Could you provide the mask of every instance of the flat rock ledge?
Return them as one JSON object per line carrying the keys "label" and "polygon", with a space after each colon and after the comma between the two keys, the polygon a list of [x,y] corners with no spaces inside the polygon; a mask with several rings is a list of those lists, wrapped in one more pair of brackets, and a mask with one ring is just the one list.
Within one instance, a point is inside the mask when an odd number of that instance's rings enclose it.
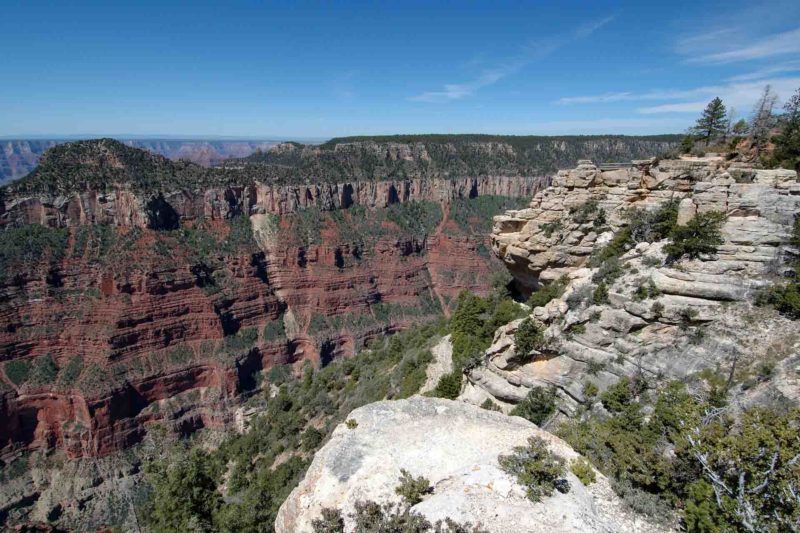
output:
{"label": "flat rock ledge", "polygon": [[[448,517],[460,522],[470,522],[492,532],[656,532],[668,530],[649,523],[631,513],[612,490],[607,479],[598,473],[596,482],[585,488],[569,470],[566,477],[572,489],[565,495],[558,492],[536,504],[528,500],[523,487],[499,468],[497,456],[511,453],[514,447],[525,445],[530,436],[539,436],[547,441],[552,452],[569,462],[579,455],[565,442],[524,419],[486,410],[461,402],[417,396],[406,400],[377,402],[354,410],[348,418],[358,422],[354,429],[340,423],[327,444],[317,452],[305,477],[280,508],[275,525],[277,533],[312,532],[312,522],[325,507],[340,509],[346,518],[358,500],[372,500],[380,503],[400,501],[395,492],[401,468],[416,476],[425,476],[434,487],[434,492],[413,508],[433,522]],[[353,523],[346,519],[346,531],[353,531]]]}

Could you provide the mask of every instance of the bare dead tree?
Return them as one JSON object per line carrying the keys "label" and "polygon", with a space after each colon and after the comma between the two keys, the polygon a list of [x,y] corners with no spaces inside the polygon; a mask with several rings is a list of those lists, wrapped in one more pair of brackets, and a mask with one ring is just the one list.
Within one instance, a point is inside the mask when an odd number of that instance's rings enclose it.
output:
{"label": "bare dead tree", "polygon": [[755,106],[751,120],[750,135],[752,141],[756,149],[756,155],[759,155],[769,140],[770,132],[775,124],[775,118],[773,114],[773,110],[777,100],[777,96],[772,90],[771,85],[766,85],[761,96]]}

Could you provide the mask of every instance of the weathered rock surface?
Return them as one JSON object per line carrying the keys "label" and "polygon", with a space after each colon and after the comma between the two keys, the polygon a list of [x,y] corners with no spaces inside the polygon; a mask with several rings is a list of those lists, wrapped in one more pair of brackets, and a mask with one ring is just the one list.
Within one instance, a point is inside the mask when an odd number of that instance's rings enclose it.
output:
{"label": "weathered rock surface", "polygon": [[527,209],[509,212],[496,218],[492,238],[494,251],[506,264],[521,286],[528,291],[535,289],[540,281],[547,283],[585,265],[596,244],[606,242],[611,236],[599,234],[591,222],[579,223],[570,212],[592,200],[606,213],[607,230],[615,230],[623,224],[625,212],[632,207],[651,208],[671,199],[680,199],[679,223],[684,223],[698,212],[721,211],[729,216],[722,231],[727,242],[719,249],[718,257],[730,270],[745,269],[751,275],[759,274],[781,250],[780,245],[787,241],[800,198],[796,172],[787,170],[752,170],[752,181],[740,184],[730,174],[735,170],[720,159],[698,161],[680,160],[645,161],[626,169],[603,171],[586,160],[574,170],[560,171],[549,186],[537,193]]}
{"label": "weathered rock surface", "polygon": [[[275,526],[277,533],[309,532],[313,521],[325,507],[338,508],[345,515],[353,511],[355,502],[366,499],[380,502],[399,501],[395,492],[401,468],[414,475],[427,477],[435,491],[412,508],[434,522],[449,517],[460,522],[472,522],[492,532],[655,532],[661,529],[631,516],[611,489],[607,479],[598,473],[596,482],[586,487],[569,471],[565,476],[572,488],[565,494],[557,492],[538,503],[531,502],[515,479],[499,469],[497,455],[512,453],[515,446],[524,446],[531,435],[546,439],[552,452],[568,461],[578,455],[564,442],[523,419],[488,411],[459,402],[417,396],[407,400],[378,402],[355,410],[349,416],[359,424],[351,430],[344,423],[335,430],[330,440],[316,455],[304,479],[280,508]],[[347,522],[347,531],[352,531],[352,523]]]}
{"label": "weathered rock surface", "polygon": [[[748,180],[737,182],[731,175],[740,173],[719,158],[639,163],[632,168],[604,171],[585,161],[573,170],[560,172],[551,185],[533,197],[530,208],[496,217],[492,239],[495,252],[502,258],[520,285],[529,290],[566,275],[569,282],[564,295],[531,313],[545,327],[546,347],[532,362],[521,363],[515,356],[513,336],[519,321],[499,329],[482,365],[471,371],[461,399],[477,404],[491,397],[507,410],[527,395],[530,388],[555,386],[561,394],[561,410],[568,415],[580,404],[594,402],[583,394],[585,383],[592,383],[602,390],[622,377],[638,373],[680,380],[706,368],[727,374],[734,365],[741,370],[766,361],[780,361],[800,354],[800,339],[796,323],[752,303],[758,290],[779,277],[784,256],[798,253],[787,244],[796,212],[800,212],[800,192],[795,171],[747,169]],[[591,279],[599,270],[587,266],[594,247],[603,245],[624,223],[624,212],[632,207],[652,208],[672,198],[680,198],[678,223],[685,223],[699,213],[719,210],[728,216],[721,230],[724,241],[716,255],[665,266],[664,243],[639,243],[620,258],[621,272],[608,286],[608,301],[594,305],[592,295],[598,283]],[[592,219],[580,224],[570,212],[591,199],[605,212],[606,223],[595,229]],[[779,387],[773,392],[787,401],[796,401],[797,396]]]}
{"label": "weathered rock surface", "polygon": [[443,376],[452,372],[453,363],[452,360],[452,348],[451,336],[448,334],[439,341],[431,350],[433,358],[426,371],[426,380],[419,392],[421,394],[433,390]]}

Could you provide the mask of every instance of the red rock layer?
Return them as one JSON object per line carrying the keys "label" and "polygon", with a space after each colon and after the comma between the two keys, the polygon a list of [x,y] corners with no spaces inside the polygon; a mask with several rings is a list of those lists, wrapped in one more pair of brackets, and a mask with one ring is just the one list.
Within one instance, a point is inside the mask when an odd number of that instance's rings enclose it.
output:
{"label": "red rock layer", "polygon": [[[305,360],[320,365],[335,357],[350,357],[370,340],[434,315],[464,288],[480,293],[490,291],[490,273],[503,267],[482,250],[488,250],[488,236],[467,234],[446,218],[433,235],[395,239],[381,238],[364,250],[337,234],[325,234],[322,245],[301,246],[275,242],[259,249],[226,254],[204,272],[180,250],[161,256],[154,254],[159,233],[145,229],[124,261],[82,257],[72,248],[56,266],[36,265],[0,290],[0,348],[5,376],[0,391],[0,449],[61,447],[71,456],[102,456],[139,441],[150,423],[161,422],[178,432],[189,432],[199,427],[228,425],[240,398],[257,388],[255,375],[277,364],[293,364],[298,370]],[[49,355],[59,370],[49,382],[31,381],[15,386],[7,373],[9,360],[35,361]],[[74,382],[66,381],[65,370],[78,355],[84,364]],[[216,277],[223,281],[211,287],[206,280]],[[71,231],[69,248],[75,246],[75,230]]]}

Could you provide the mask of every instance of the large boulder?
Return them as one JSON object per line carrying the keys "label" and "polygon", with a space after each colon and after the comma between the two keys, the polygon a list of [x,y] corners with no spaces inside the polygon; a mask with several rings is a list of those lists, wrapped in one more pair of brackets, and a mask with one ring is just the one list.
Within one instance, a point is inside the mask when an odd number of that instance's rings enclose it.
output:
{"label": "large boulder", "polygon": [[[547,440],[550,451],[569,462],[579,455],[564,442],[520,417],[511,417],[460,402],[416,396],[407,400],[377,402],[352,411],[350,418],[358,424],[341,424],[324,447],[318,451],[304,479],[280,508],[275,525],[277,533],[312,532],[312,521],[321,516],[322,508],[336,508],[347,518],[358,501],[395,502],[400,500],[395,491],[402,468],[414,475],[426,477],[434,487],[434,492],[412,508],[433,522],[449,517],[459,522],[470,522],[492,532],[644,532],[661,530],[632,515],[611,489],[606,478],[598,473],[596,482],[586,487],[568,470],[565,476],[572,488],[565,494],[558,492],[536,504],[526,497],[525,489],[498,467],[498,455],[511,453],[515,447],[525,445],[529,437],[537,436]],[[352,531],[352,522],[346,520],[347,530]]]}

